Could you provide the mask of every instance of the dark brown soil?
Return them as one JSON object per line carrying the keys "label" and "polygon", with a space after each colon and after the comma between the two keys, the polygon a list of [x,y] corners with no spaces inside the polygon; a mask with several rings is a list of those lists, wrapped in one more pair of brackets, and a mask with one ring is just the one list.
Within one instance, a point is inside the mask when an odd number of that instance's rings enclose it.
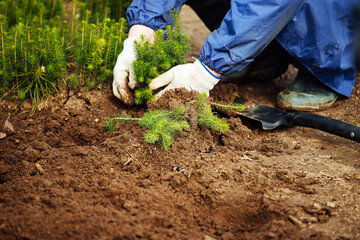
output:
{"label": "dark brown soil", "polygon": [[[127,113],[142,116],[144,109],[127,108],[114,98],[109,88],[90,92],[70,93],[52,102],[43,110],[31,115],[24,113],[13,114],[11,102],[1,101],[0,112],[0,126],[4,125],[9,113],[14,132],[0,140],[0,239],[220,239],[360,239],[360,179],[359,174],[360,144],[316,130],[299,127],[287,128],[281,127],[273,131],[263,131],[251,122],[235,118],[225,119],[231,126],[228,132],[220,133],[207,129],[193,128],[178,135],[169,152],[162,151],[158,145],[144,143],[143,136],[145,130],[134,123],[118,125],[114,133],[106,131],[104,125],[105,119],[114,114]],[[261,83],[219,84],[211,94],[214,100],[228,100],[236,93],[273,106],[279,87],[273,82]],[[334,107],[319,113],[360,126],[360,84],[358,80],[352,98],[338,101]],[[153,108],[161,106],[171,107],[194,99],[194,95],[183,91],[177,91],[168,95],[166,101],[154,103]]]}
{"label": "dark brown soil", "polygon": [[[34,114],[14,112],[15,103],[0,101],[0,239],[194,239],[199,240],[224,239],[360,239],[360,144],[316,130],[300,127],[280,127],[272,131],[263,131],[253,122],[235,117],[223,119],[230,124],[230,130],[222,133],[195,126],[177,136],[169,152],[162,151],[158,145],[144,143],[143,136],[146,130],[133,123],[117,125],[115,132],[105,131],[105,120],[112,115],[124,113],[141,116],[146,109],[126,107],[113,96],[110,87],[89,92],[64,92],[50,101]],[[232,101],[237,94],[264,104],[274,106],[277,93],[281,91],[294,75],[290,70],[282,79],[264,83],[236,83],[218,84],[211,94],[213,100]],[[360,126],[360,78],[350,99],[340,99],[331,109],[317,113]],[[172,107],[195,100],[193,94],[179,90],[152,104],[149,108]],[[14,132],[3,127],[9,113]],[[2,138],[1,132],[7,132],[7,136]]]}

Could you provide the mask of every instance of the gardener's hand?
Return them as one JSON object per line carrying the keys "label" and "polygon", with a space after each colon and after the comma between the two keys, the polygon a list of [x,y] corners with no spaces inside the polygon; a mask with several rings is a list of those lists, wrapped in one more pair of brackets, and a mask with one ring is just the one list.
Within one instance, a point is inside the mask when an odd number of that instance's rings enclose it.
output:
{"label": "gardener's hand", "polygon": [[194,63],[190,63],[176,66],[152,80],[152,82],[148,85],[151,89],[155,90],[167,86],[154,96],[157,100],[165,91],[177,88],[184,88],[190,91],[194,90],[198,92],[205,92],[208,96],[210,90],[216,85],[221,78],[221,75],[215,72],[204,65],[200,60],[196,60]]}
{"label": "gardener's hand", "polygon": [[128,38],[124,41],[124,45],[123,50],[118,57],[113,72],[114,77],[113,82],[113,92],[115,96],[127,105],[132,105],[134,102],[134,97],[131,89],[135,89],[136,83],[132,68],[132,63],[136,60],[135,45],[135,41],[139,39],[142,34],[152,42],[154,37],[154,32],[152,29],[145,26],[135,25],[130,28]]}

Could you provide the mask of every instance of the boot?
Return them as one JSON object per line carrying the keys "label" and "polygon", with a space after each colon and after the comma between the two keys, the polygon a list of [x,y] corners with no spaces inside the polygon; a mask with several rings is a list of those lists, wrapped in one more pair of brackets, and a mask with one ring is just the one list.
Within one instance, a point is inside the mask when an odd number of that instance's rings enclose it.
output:
{"label": "boot", "polygon": [[329,107],[335,102],[339,95],[325,85],[320,81],[308,70],[304,67],[300,67],[298,74],[293,82],[283,91],[278,94],[277,99],[277,103],[280,108],[287,110],[310,111],[324,110]]}

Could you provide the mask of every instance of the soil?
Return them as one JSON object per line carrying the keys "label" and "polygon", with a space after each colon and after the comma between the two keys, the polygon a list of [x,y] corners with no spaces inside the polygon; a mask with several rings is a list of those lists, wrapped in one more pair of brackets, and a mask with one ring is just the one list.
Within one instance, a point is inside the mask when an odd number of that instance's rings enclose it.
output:
{"label": "soil", "polygon": [[[360,239],[360,144],[355,142],[316,130],[300,127],[280,127],[271,131],[263,131],[254,122],[236,117],[223,117],[230,125],[229,131],[219,133],[205,128],[193,127],[179,134],[168,152],[162,151],[158,145],[144,143],[143,135],[147,129],[140,128],[136,123],[118,124],[114,132],[105,131],[105,120],[112,115],[124,113],[141,116],[146,108],[128,108],[113,96],[109,86],[89,92],[66,90],[62,91],[44,106],[42,110],[30,115],[27,111],[14,113],[15,104],[4,100],[0,102],[0,132],[6,132],[6,136],[0,134],[0,239],[205,239]],[[271,106],[275,105],[276,96],[294,75],[292,67],[282,78],[266,82],[247,82],[219,83],[210,94],[214,100],[231,100],[237,94]],[[351,98],[338,100],[335,105],[328,110],[315,113],[360,126],[360,76],[356,82]],[[183,90],[179,90],[169,93],[151,106],[152,110],[159,107],[172,107],[194,99],[194,95]]]}

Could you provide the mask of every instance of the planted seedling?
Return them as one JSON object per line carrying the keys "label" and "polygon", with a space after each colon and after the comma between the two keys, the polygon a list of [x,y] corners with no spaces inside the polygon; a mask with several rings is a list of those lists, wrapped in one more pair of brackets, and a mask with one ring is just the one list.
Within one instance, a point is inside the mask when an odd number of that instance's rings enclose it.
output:
{"label": "planted seedling", "polygon": [[136,42],[135,48],[137,57],[133,64],[133,68],[137,85],[136,87],[134,100],[136,104],[141,104],[154,100],[153,91],[148,86],[154,78],[165,72],[174,66],[185,63],[186,54],[190,48],[188,41],[189,40],[189,36],[183,32],[180,17],[178,13],[172,12],[173,26],[167,26],[166,31],[160,30],[155,32],[154,42],[150,43],[147,39],[142,36],[140,40]]}
{"label": "planted seedling", "polygon": [[173,110],[159,110],[149,111],[143,114],[142,118],[136,118],[129,115],[119,115],[113,116],[107,120],[106,125],[107,130],[111,131],[115,130],[114,122],[121,122],[138,121],[139,126],[148,128],[144,136],[145,142],[149,143],[153,143],[158,142],[164,151],[168,151],[176,135],[183,130],[189,128],[189,125],[185,119],[184,113],[186,109],[183,107],[179,107]]}
{"label": "planted seedling", "polygon": [[[140,127],[144,127],[148,128],[144,136],[145,142],[150,143],[158,142],[164,151],[168,151],[176,135],[185,129],[189,128],[189,124],[188,122],[189,116],[186,115],[185,107],[181,106],[171,110],[166,110],[162,109],[149,111],[143,114],[141,118],[134,117],[130,115],[116,115],[107,119],[106,124],[107,131],[115,131],[115,122],[124,123],[137,121]],[[239,111],[243,110],[243,106],[239,104],[213,103],[209,103],[206,93],[199,94],[199,95],[195,105],[191,105],[196,109],[199,127],[206,127],[219,132],[230,130],[228,124],[211,111],[211,104],[215,107],[220,107],[224,110],[232,110]]]}

